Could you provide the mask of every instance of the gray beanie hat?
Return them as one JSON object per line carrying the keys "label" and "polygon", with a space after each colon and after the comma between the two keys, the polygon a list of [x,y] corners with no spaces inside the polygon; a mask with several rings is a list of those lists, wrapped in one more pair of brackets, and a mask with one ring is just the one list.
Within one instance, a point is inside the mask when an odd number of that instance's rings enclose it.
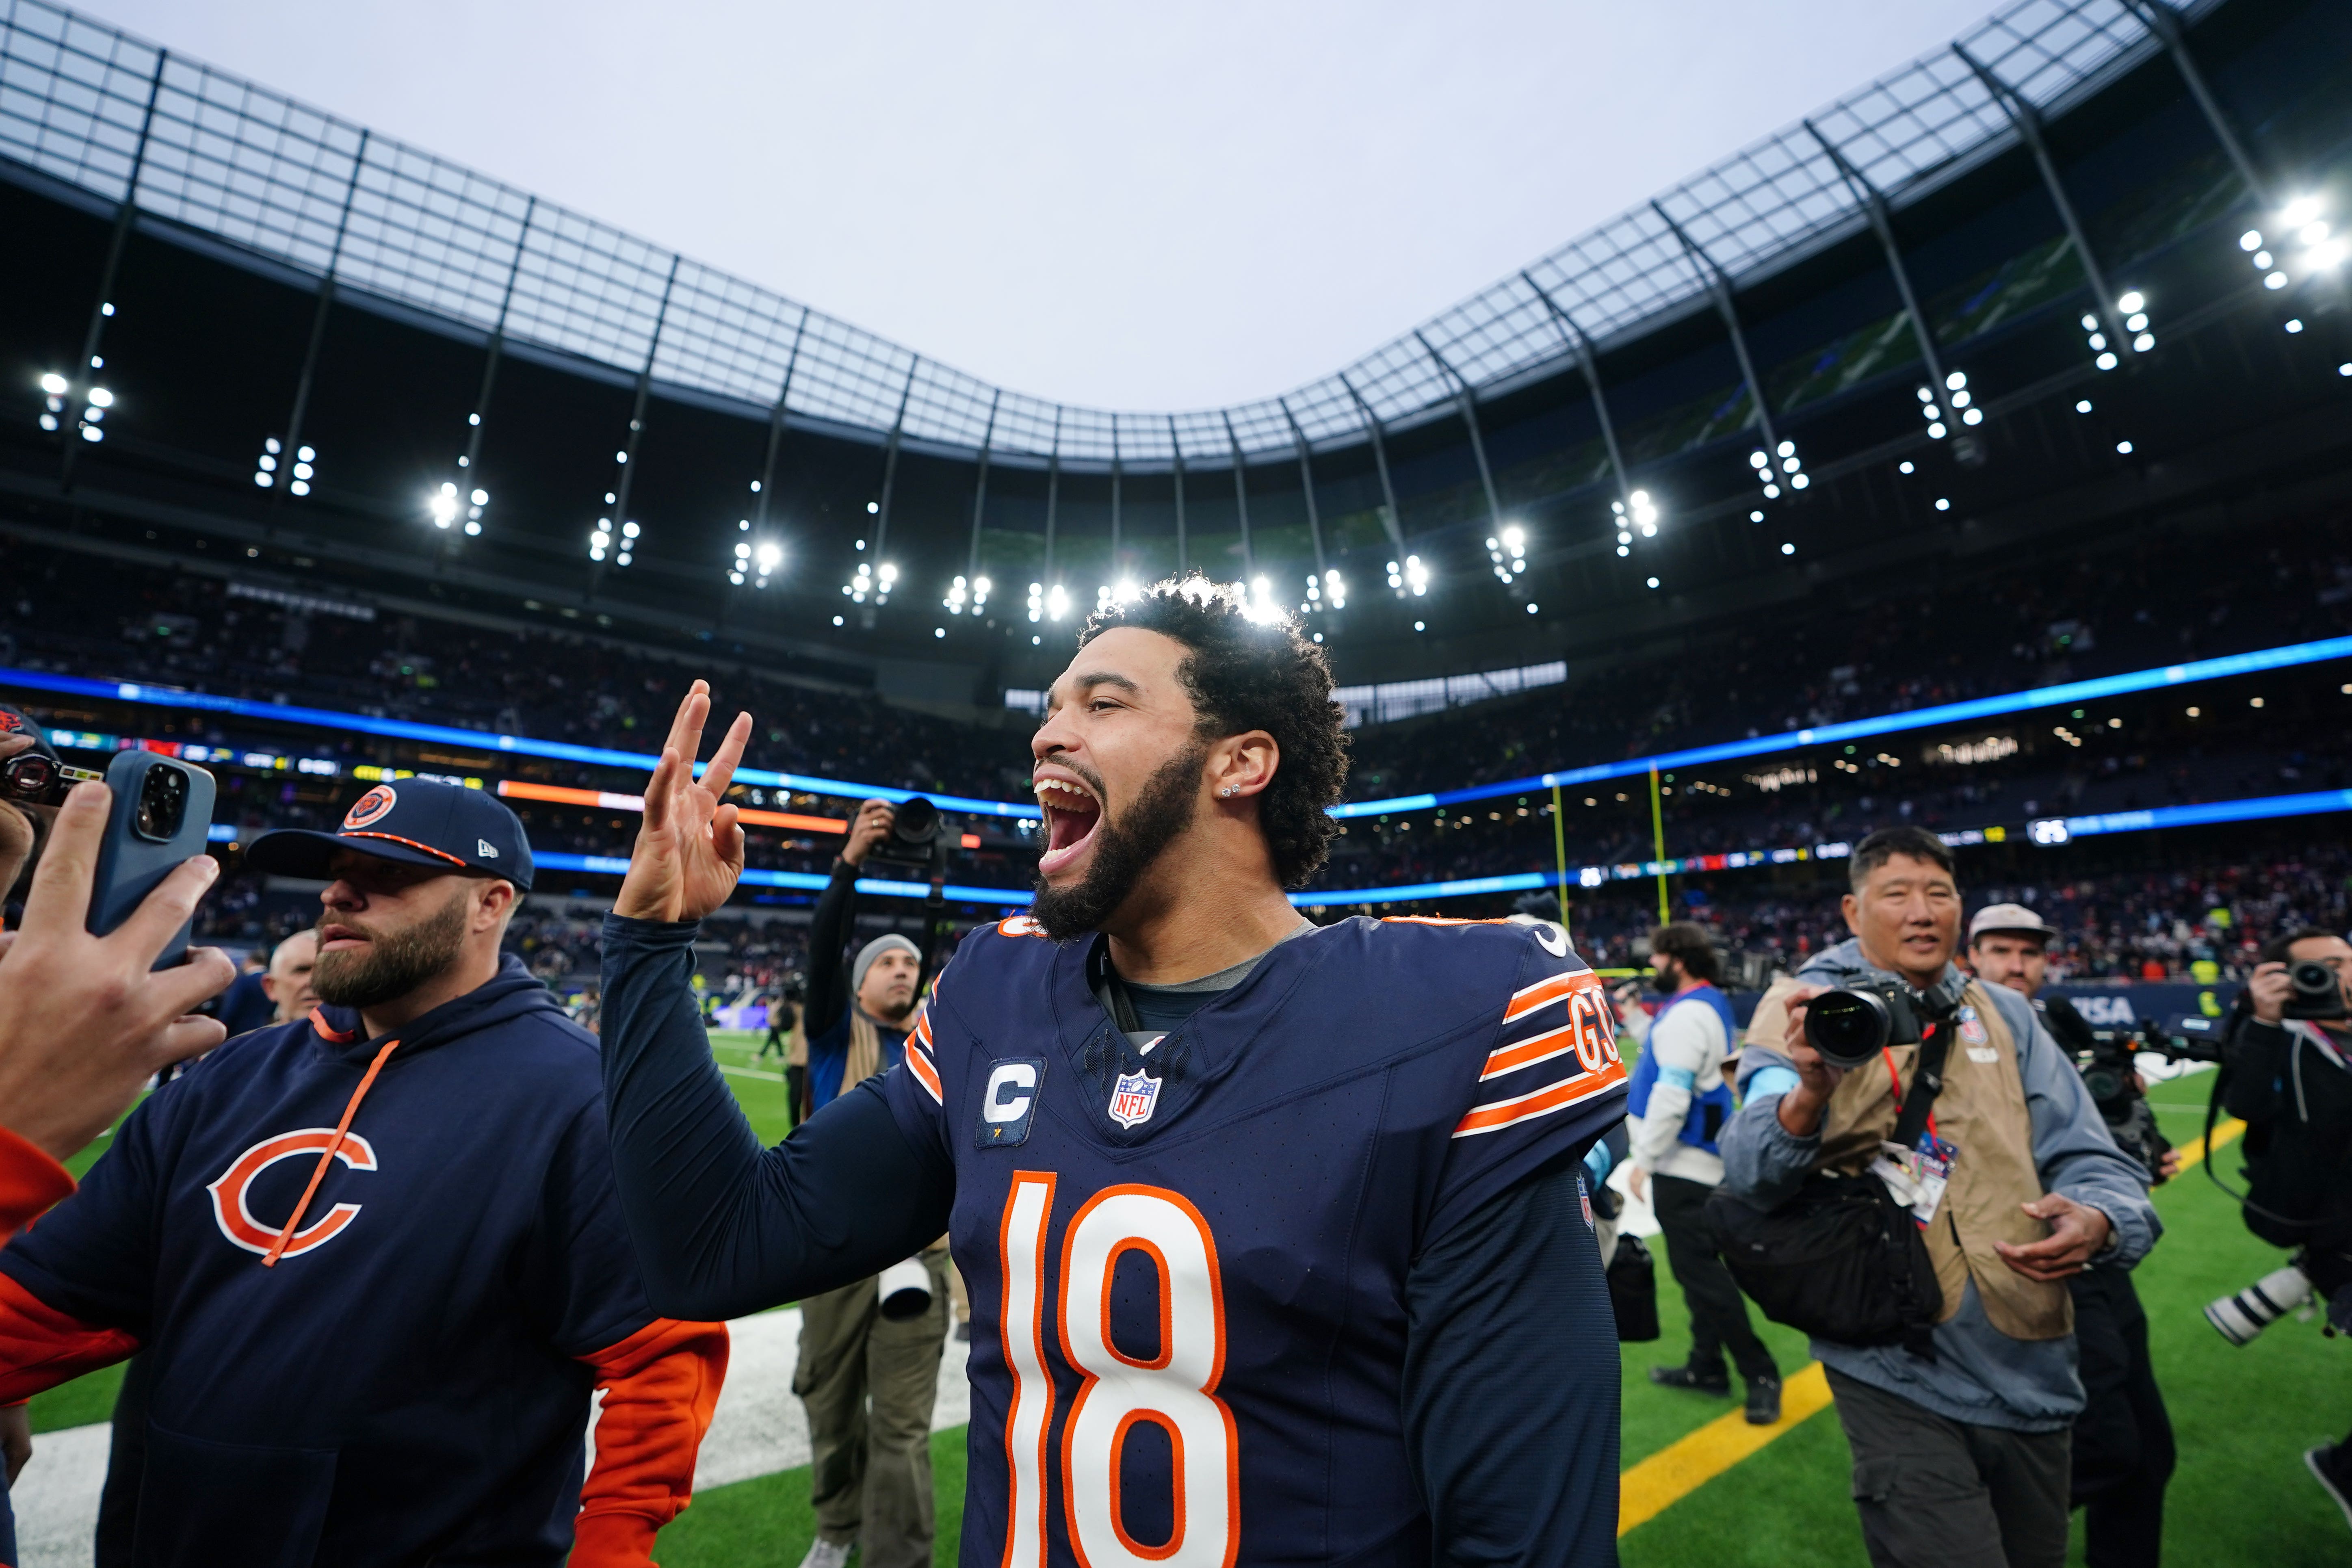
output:
{"label": "gray beanie hat", "polygon": [[882,953],[895,949],[904,951],[920,963],[920,949],[908,938],[899,933],[890,933],[877,938],[866,944],[859,952],[852,966],[852,996],[862,990],[863,983],[870,968]]}

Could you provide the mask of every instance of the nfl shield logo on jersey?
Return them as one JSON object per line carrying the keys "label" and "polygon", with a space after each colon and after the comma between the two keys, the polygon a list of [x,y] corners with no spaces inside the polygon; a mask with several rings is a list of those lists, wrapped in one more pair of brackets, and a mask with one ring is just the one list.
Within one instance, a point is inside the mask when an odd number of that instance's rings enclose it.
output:
{"label": "nfl shield logo on jersey", "polygon": [[1150,1120],[1155,1109],[1162,1080],[1141,1071],[1131,1074],[1121,1074],[1116,1079],[1108,1108],[1109,1116],[1129,1131]]}

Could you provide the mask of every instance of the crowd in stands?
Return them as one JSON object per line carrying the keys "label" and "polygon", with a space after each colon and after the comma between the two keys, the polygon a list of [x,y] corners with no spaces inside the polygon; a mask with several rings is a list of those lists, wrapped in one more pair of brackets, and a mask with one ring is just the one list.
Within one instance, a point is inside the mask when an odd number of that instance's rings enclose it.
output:
{"label": "crowd in stands", "polygon": [[[1569,684],[1354,732],[1353,797],[1456,787],[1542,769],[1803,726],[2344,632],[2352,621],[2352,552],[2319,528],[2187,571],[2168,554],[2110,558],[1971,585],[1964,614],[1938,595],[1886,595],[1848,615],[1822,607],[1769,630],[1725,631],[1633,665],[1577,670]],[[606,638],[385,615],[369,620],[226,593],[219,578],[128,564],[93,574],[86,558],[0,538],[0,662],[645,751],[653,745],[691,669]],[[1937,758],[1932,736],[1891,737],[1844,761],[1819,753],[1699,768],[1663,785],[1660,824],[1671,857],[1846,840],[1898,822],[1938,829],[2352,784],[2352,740],[2337,714],[2340,671],[2325,668],[2269,678],[2270,706],[2212,708],[2193,722],[2153,700],[2066,729],[2033,716],[1984,727],[2006,750],[1961,763]],[[2093,976],[2237,964],[2256,932],[2285,921],[2273,904],[2343,925],[2342,868],[2316,858],[2273,867],[2097,879],[2039,892],[2068,935],[2067,965]],[[1003,797],[1022,793],[1020,733],[895,708],[863,694],[728,675],[761,721],[749,761],[759,766]],[[1349,823],[1312,891],[1549,869],[1559,861],[1547,793]],[[1559,837],[1570,866],[1647,860],[1656,852],[1646,781],[1636,777],[1570,791]],[[1842,933],[1832,899],[1757,892],[1698,910],[1734,949],[1791,962]],[[218,819],[245,826],[333,825],[352,783],[250,775],[225,768]],[[541,852],[625,856],[636,818],[623,812],[514,801]],[[515,924],[516,947],[550,976],[593,971],[593,921],[533,910]],[[275,940],[312,912],[272,907],[257,884],[232,878],[208,908],[207,935],[244,945]],[[1028,847],[996,823],[974,824],[987,842],[955,861],[957,879],[1015,888],[1028,879]],[[761,868],[823,874],[838,845],[831,837],[753,829],[749,859]],[[1580,937],[1622,959],[1655,909],[1633,896],[1595,900]],[[757,986],[798,961],[751,951],[746,924],[719,970]],[[630,786],[612,771],[557,764],[538,773],[605,790]],[[365,756],[348,737],[320,736],[314,749]]]}
{"label": "crowd in stands", "polygon": [[[1824,603],[1768,627],[1752,622],[1608,667],[1571,660],[1570,682],[1519,698],[1357,731],[1349,794],[1364,799],[1488,782],[1571,763],[1607,760],[2342,633],[2352,628],[2352,546],[2317,524],[2260,549],[2214,558],[2191,545],[1998,575],[1958,591],[1889,593],[1847,610]],[[693,668],[610,638],[386,614],[364,620],[228,594],[219,578],[123,563],[91,573],[86,557],[0,538],[0,665],[179,685],[268,702],[279,700],[640,752],[654,746]],[[723,702],[751,708],[760,723],[747,759],[754,766],[995,797],[1017,796],[1026,787],[1019,730],[958,723],[850,693],[728,671],[719,676]]]}

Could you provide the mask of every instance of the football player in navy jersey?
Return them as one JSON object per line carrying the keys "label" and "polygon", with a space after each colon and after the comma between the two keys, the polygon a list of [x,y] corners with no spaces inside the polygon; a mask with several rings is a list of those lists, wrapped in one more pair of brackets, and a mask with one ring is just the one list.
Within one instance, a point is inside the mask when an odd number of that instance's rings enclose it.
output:
{"label": "football player in navy jersey", "polygon": [[1129,1563],[1614,1563],[1620,1373],[1612,1315],[1580,1174],[1583,1151],[1623,1115],[1624,1080],[1601,988],[1557,924],[1357,918],[1318,929],[1286,900],[1323,862],[1346,770],[1345,737],[1322,653],[1286,617],[1254,618],[1239,587],[1168,583],[1091,619],[1031,744],[1046,837],[1032,911],[968,937],[927,1004],[900,1068],[843,1095],[778,1147],[761,1150],[711,1060],[688,988],[696,923],[734,889],[743,839],[726,795],[751,721],[734,721],[698,784],[692,776],[710,699],[695,684],[646,791],[644,827],[604,941],[605,1071],[619,1193],[656,1309],[703,1320],[741,1315],[873,1272],[946,1230],[973,1300],[972,1405],[961,1561],[974,1568],[1120,1568]]}

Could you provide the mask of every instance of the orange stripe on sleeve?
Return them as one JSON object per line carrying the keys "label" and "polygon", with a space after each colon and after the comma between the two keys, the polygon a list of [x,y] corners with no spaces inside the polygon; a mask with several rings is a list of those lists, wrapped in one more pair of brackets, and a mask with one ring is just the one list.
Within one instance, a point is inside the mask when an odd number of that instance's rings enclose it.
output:
{"label": "orange stripe on sleeve", "polygon": [[1600,990],[1599,977],[1588,970],[1551,975],[1515,993],[1505,1012],[1504,1022],[1510,1023],[1580,989]]}
{"label": "orange stripe on sleeve", "polygon": [[905,1059],[910,1072],[936,1102],[944,1106],[943,1088],[936,1068],[920,1047],[909,1040],[905,1050]]}
{"label": "orange stripe on sleeve", "polygon": [[1522,1096],[1474,1108],[1462,1120],[1451,1136],[1457,1138],[1477,1135],[1557,1112],[1624,1081],[1622,1065],[1611,1064],[1600,1073],[1580,1075]]}
{"label": "orange stripe on sleeve", "polygon": [[1480,1077],[1483,1081],[1575,1050],[1578,1024],[1572,1022],[1515,1045],[1499,1048],[1490,1054]]}

